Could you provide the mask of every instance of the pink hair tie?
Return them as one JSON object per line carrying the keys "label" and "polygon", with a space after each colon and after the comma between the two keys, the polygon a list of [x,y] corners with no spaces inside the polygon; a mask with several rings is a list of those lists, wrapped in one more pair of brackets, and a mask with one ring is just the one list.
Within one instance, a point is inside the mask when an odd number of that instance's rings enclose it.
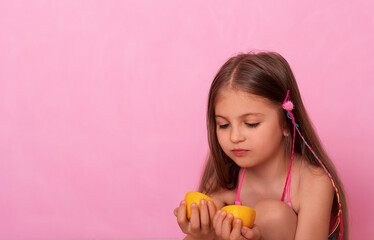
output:
{"label": "pink hair tie", "polygon": [[283,109],[287,110],[288,111],[292,111],[294,107],[293,103],[289,100],[287,101],[286,102],[282,104]]}
{"label": "pink hair tie", "polygon": [[288,111],[292,111],[294,107],[293,103],[289,100],[288,101],[289,95],[289,90],[287,90],[287,92],[286,96],[282,105],[282,108]]}

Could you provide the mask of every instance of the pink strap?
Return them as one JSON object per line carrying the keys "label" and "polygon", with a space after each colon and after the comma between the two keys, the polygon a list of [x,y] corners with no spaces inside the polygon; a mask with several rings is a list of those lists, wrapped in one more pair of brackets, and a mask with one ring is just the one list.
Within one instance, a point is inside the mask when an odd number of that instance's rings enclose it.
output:
{"label": "pink strap", "polygon": [[238,188],[237,193],[235,204],[236,205],[242,205],[242,203],[240,201],[240,192],[242,185],[243,180],[246,168],[243,168],[242,174],[241,177]]}

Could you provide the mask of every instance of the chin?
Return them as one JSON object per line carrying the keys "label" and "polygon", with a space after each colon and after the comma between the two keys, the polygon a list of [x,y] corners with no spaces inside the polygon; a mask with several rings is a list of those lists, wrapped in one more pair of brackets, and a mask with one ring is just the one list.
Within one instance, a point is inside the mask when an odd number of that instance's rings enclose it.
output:
{"label": "chin", "polygon": [[253,162],[250,160],[243,158],[235,156],[231,156],[233,157],[230,157],[236,164],[237,165],[242,168],[246,168],[253,167]]}
{"label": "chin", "polygon": [[257,158],[258,159],[251,157],[243,157],[231,156],[234,158],[231,158],[239,167],[244,168],[250,168],[258,166],[262,164],[263,162],[262,160]]}

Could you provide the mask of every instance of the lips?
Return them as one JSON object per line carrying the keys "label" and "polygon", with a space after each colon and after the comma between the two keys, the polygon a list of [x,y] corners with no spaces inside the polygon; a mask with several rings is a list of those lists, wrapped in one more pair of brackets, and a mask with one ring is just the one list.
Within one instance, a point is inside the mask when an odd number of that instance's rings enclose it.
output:
{"label": "lips", "polygon": [[235,149],[231,151],[237,156],[242,156],[246,154],[249,150],[241,149]]}

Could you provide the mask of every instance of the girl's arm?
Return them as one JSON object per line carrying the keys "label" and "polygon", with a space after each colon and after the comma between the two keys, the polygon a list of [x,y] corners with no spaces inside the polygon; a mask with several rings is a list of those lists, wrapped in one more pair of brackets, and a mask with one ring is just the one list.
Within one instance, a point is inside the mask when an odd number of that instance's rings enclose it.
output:
{"label": "girl's arm", "polygon": [[331,181],[322,169],[318,168],[319,169],[308,169],[304,175],[300,187],[300,208],[298,216],[298,221],[295,240],[325,240],[328,238],[330,221],[331,212],[334,196],[334,190]]}

